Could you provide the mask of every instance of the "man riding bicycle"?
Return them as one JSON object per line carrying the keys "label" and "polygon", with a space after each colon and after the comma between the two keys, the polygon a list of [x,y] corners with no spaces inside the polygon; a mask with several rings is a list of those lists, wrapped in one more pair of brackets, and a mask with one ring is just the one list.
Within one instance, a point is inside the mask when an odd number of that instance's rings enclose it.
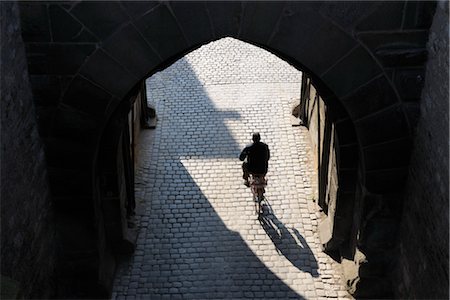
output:
{"label": "man riding bicycle", "polygon": [[242,166],[244,183],[248,188],[250,186],[249,182],[249,178],[250,174],[256,174],[265,176],[267,172],[268,168],[268,161],[270,158],[270,152],[267,144],[260,141],[261,138],[259,133],[253,133],[252,138],[253,144],[249,145],[243,149],[239,157],[240,161],[244,161],[246,157],[248,162],[244,162]]}

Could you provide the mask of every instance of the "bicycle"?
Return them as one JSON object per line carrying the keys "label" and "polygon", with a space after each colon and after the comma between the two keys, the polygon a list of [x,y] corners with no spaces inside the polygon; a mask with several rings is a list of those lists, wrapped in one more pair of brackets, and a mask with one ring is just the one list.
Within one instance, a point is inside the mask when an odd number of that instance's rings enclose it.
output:
{"label": "bicycle", "polygon": [[265,178],[264,174],[250,174],[250,187],[253,195],[253,199],[255,204],[255,211],[258,216],[262,213],[262,209],[261,202],[265,199],[264,195],[265,191],[265,187],[267,186],[267,181]]}

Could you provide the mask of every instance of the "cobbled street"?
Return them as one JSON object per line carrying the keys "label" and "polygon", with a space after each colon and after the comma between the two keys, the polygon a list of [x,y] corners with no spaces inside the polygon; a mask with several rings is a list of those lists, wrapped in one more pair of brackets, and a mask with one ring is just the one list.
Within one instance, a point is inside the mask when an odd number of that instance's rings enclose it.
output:
{"label": "cobbled street", "polygon": [[[316,229],[319,217],[317,206],[313,200],[317,183],[307,129],[303,127],[292,127],[291,112],[300,95],[301,83],[301,72],[265,50],[230,38],[226,38],[209,44],[190,53],[163,71],[152,76],[147,82],[148,102],[155,106],[158,118],[157,129],[143,131],[140,145],[136,179],[136,195],[139,205],[135,222],[139,231],[136,252],[121,264],[116,276],[113,297],[117,299],[238,299],[242,298],[279,299],[293,298],[300,299],[345,298],[349,297],[340,278],[340,266],[322,252]],[[243,185],[241,162],[238,157],[243,147],[251,142],[251,134],[255,131],[261,132],[262,141],[269,145],[271,153],[266,191],[265,214],[259,219],[255,212],[250,189]]]}

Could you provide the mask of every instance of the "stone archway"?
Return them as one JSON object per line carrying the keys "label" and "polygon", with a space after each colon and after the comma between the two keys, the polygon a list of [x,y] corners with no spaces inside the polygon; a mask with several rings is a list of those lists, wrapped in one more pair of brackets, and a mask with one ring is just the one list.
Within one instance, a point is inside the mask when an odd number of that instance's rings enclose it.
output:
{"label": "stone archway", "polygon": [[[70,211],[70,219],[81,228],[88,228],[96,222],[95,217],[85,219],[86,209],[95,199],[93,172],[104,130],[111,117],[136,84],[149,75],[166,66],[188,52],[210,41],[229,36],[257,45],[274,53],[310,74],[324,99],[331,109],[341,139],[358,146],[348,153],[341,149],[341,156],[352,157],[349,161],[341,160],[341,174],[351,187],[354,196],[362,201],[366,198],[389,202],[400,194],[406,175],[411,134],[416,118],[425,57],[425,45],[434,7],[433,3],[417,5],[405,2],[367,3],[351,3],[341,4],[317,2],[264,3],[250,2],[219,3],[215,2],[187,3],[125,2],[21,3],[22,30],[27,52],[29,68],[40,120],[40,132],[45,141],[54,201],[61,208],[62,217]],[[65,153],[70,153],[77,159],[68,165]],[[94,235],[91,241],[95,246],[98,237]]]}

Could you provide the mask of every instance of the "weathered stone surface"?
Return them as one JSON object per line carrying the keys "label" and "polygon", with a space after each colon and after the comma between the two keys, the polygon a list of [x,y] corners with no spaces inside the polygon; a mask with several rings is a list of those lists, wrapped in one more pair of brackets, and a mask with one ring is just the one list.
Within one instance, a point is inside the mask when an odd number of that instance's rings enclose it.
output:
{"label": "weathered stone surface", "polygon": [[399,102],[399,100],[388,80],[383,76],[381,76],[361,87],[342,99],[343,103],[353,120],[357,120],[370,114],[374,113]]}
{"label": "weathered stone surface", "polygon": [[[138,81],[138,77],[132,74],[122,65],[116,61],[107,53],[102,49],[97,49],[88,59],[80,70],[79,74],[97,84],[110,93],[120,99],[124,97]],[[101,110],[105,111],[106,107],[101,108]],[[145,74],[139,74],[142,76]]]}
{"label": "weathered stone surface", "polygon": [[154,9],[158,6],[163,5],[160,1],[135,1],[123,0],[125,1],[120,1],[122,6],[125,10],[129,16],[136,19]]}
{"label": "weathered stone surface", "polygon": [[172,10],[183,31],[191,45],[199,45],[214,39],[212,26],[210,17],[206,6],[206,2],[202,1],[175,1],[170,3],[170,7]]}
{"label": "weathered stone surface", "polygon": [[121,7],[118,2],[112,1],[108,2],[98,1],[85,1],[77,4],[69,11],[72,14],[86,26],[92,33],[101,40],[105,39],[122,26],[122,24],[128,21],[128,17]]}
{"label": "weathered stone surface", "polygon": [[237,37],[242,19],[243,7],[243,3],[239,1],[213,1],[206,3],[206,5],[213,27],[213,31],[215,38],[230,37]]}
{"label": "weathered stone surface", "polygon": [[[7,297],[3,294],[5,281],[3,276],[7,276],[17,282],[17,290],[22,298],[51,298],[54,293],[54,280],[56,261],[56,247],[55,228],[43,146],[38,132],[33,100],[28,76],[24,46],[20,33],[19,14],[18,4],[14,2],[0,2],[1,14],[1,118],[1,249],[2,297]],[[38,28],[34,28],[31,34],[37,33]],[[40,13],[40,7],[33,13]]]}
{"label": "weathered stone surface", "polygon": [[83,44],[66,44],[27,44],[26,48],[28,55],[28,66],[31,74],[44,74],[67,75],[72,75],[77,72],[81,65],[86,59],[90,55],[95,51],[96,47],[95,45]]}
{"label": "weathered stone surface", "polygon": [[449,42],[448,38],[449,22],[449,2],[442,1],[437,3],[436,14],[431,29],[427,47],[429,55],[426,70],[425,86],[422,92],[420,114],[414,138],[414,143],[408,176],[402,220],[401,230],[399,235],[400,241],[396,274],[396,295],[400,298],[434,298],[445,299],[449,297],[448,267],[449,239],[449,172],[449,133],[448,129],[449,111],[449,72]]}
{"label": "weathered stone surface", "polygon": [[357,22],[356,30],[360,31],[381,30],[397,30],[401,28],[402,22],[402,18],[404,7],[406,2],[396,1],[390,1],[388,2],[378,2],[376,7],[373,12]]}
{"label": "weathered stone surface", "polygon": [[135,22],[136,26],[160,57],[164,59],[168,59],[179,53],[179,51],[187,47],[185,39],[170,11],[165,5],[161,5],[143,16]]}
{"label": "weathered stone surface", "polygon": [[251,1],[246,3],[245,3],[243,19],[240,29],[239,38],[260,43],[267,43],[271,37],[272,33],[273,33],[285,5],[285,2],[264,2]]}
{"label": "weathered stone surface", "polygon": [[52,36],[53,42],[97,42],[98,40],[95,36],[85,29],[83,25],[78,21],[69,13],[59,5],[50,5],[48,11],[49,9],[49,23],[51,24]]}
{"label": "weathered stone surface", "polygon": [[[69,106],[77,109],[87,114],[100,115],[104,113],[106,108],[112,97],[110,94],[100,87],[94,84],[85,78],[81,76],[77,75],[72,81],[70,86],[63,96],[63,102]],[[76,123],[73,123],[74,127],[76,127]],[[87,98],[90,101],[86,101]]]}
{"label": "weathered stone surface", "polygon": [[[118,31],[103,43],[103,49],[110,55],[118,61],[119,61],[138,78],[142,78],[160,63],[160,59],[150,46],[138,32],[133,25],[128,25]],[[127,40],[127,42],[123,44],[122,40]],[[117,79],[113,81],[117,83]]]}
{"label": "weathered stone surface", "polygon": [[51,37],[50,28],[48,20],[48,13],[46,4],[37,2],[26,2],[22,1],[19,3],[20,7],[21,23],[21,28],[23,39],[27,42],[39,41],[40,42],[51,42]]}
{"label": "weathered stone surface", "polygon": [[338,24],[347,31],[350,32],[352,31],[356,23],[364,17],[371,13],[376,9],[377,5],[376,1],[371,2],[365,1],[345,1],[340,2],[334,1],[323,1],[320,6],[319,10],[320,14],[332,20]]}
{"label": "weathered stone surface", "polygon": [[393,107],[374,115],[358,120],[355,124],[356,129],[360,142],[363,147],[409,136],[409,126],[401,106],[393,106]]}
{"label": "weathered stone surface", "polygon": [[380,74],[382,70],[373,60],[369,53],[363,48],[359,46],[352,51],[329,70],[322,74],[322,79],[333,91],[336,95],[340,98],[345,96],[356,88],[362,85]]}

